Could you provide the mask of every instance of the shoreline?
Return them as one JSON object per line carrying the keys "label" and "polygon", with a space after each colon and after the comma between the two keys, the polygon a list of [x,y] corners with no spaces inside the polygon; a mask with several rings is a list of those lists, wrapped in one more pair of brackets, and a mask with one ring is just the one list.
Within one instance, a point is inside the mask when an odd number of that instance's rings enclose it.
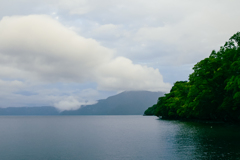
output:
{"label": "shoreline", "polygon": [[162,116],[155,116],[158,117],[159,120],[171,120],[169,121],[174,120],[184,122],[195,122],[209,124],[233,124],[240,125],[240,122],[238,121],[230,121],[216,120],[212,120],[196,119],[186,119],[182,118],[178,119],[162,118]]}

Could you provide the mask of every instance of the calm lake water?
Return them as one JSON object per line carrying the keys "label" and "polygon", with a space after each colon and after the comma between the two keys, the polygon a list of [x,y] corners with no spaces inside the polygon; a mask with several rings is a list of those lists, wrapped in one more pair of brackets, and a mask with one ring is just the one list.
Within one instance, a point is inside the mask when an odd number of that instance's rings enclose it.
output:
{"label": "calm lake water", "polygon": [[240,159],[240,127],[235,125],[219,124],[210,124],[187,122],[160,120],[156,117],[138,116],[42,116],[0,116],[0,159],[3,160],[156,160],[160,159],[167,160],[178,160],[210,159],[217,160]]}

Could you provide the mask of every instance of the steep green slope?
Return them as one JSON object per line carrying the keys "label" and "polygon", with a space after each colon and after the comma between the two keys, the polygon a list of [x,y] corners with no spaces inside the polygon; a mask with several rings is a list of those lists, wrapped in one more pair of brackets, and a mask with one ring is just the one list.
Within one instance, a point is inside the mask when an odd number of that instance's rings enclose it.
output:
{"label": "steep green slope", "polygon": [[173,119],[178,119],[182,118],[189,119],[202,119],[215,120],[236,121],[240,121],[240,31],[231,37],[228,42],[226,42],[224,46],[222,46],[218,52],[212,51],[209,57],[202,60],[195,65],[193,69],[194,71],[189,77],[189,81],[181,82],[176,82],[169,93],[164,96],[159,98],[157,104],[147,109],[144,114],[148,115],[152,115],[161,116],[164,118]]}

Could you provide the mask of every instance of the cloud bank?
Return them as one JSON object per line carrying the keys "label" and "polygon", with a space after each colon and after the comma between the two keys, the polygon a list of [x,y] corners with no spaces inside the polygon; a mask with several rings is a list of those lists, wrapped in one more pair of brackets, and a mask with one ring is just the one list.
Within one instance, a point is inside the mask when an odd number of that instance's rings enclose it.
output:
{"label": "cloud bank", "polygon": [[12,70],[20,73],[14,78],[19,78],[28,79],[36,81],[57,82],[78,82],[78,83],[90,81],[96,82],[101,89],[124,90],[152,90],[167,91],[171,85],[164,83],[162,77],[158,70],[146,66],[136,65],[132,63],[129,59],[122,57],[114,57],[114,51],[103,46],[93,39],[87,39],[66,28],[57,21],[45,15],[30,15],[32,16],[14,17],[4,17],[0,22],[0,43],[1,67],[4,67],[6,71],[4,76],[7,78],[12,77],[12,73],[8,71],[7,67]]}
{"label": "cloud bank", "polygon": [[[163,78],[158,70],[150,67],[135,64],[128,58],[116,56],[115,51],[103,46],[95,40],[90,38],[85,38],[64,26],[57,21],[50,17],[45,15],[31,15],[29,16],[20,16],[4,17],[0,22],[0,78],[17,80],[22,83],[31,83],[33,86],[42,83],[48,84],[53,83],[84,83],[91,82],[96,83],[99,90],[121,91],[128,90],[138,90],[161,91],[167,92],[170,89],[171,85],[163,82]],[[75,109],[81,106],[82,103],[72,98],[66,100],[53,103],[61,110],[64,108],[64,105],[69,106],[69,109]],[[15,85],[21,85],[16,82],[11,82]]]}

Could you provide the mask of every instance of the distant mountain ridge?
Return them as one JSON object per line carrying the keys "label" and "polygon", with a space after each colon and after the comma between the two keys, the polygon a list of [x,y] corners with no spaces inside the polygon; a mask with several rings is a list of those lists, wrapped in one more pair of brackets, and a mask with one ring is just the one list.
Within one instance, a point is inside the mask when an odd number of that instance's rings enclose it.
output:
{"label": "distant mountain ridge", "polygon": [[59,115],[59,111],[54,107],[48,106],[43,106],[41,107],[12,107],[4,108],[0,108],[0,115]]}
{"label": "distant mountain ridge", "polygon": [[98,103],[91,105],[82,106],[80,109],[76,110],[65,111],[59,112],[59,110],[54,107],[50,106],[36,107],[16,107],[0,108],[0,115],[143,115],[145,110],[149,107],[156,103],[156,101],[159,97],[164,95],[164,93],[162,92],[139,91],[138,91],[126,91],[121,93],[98,101]]}
{"label": "distant mountain ridge", "polygon": [[138,91],[126,91],[119,94],[112,96],[108,97],[107,99],[99,100],[98,103],[91,105],[84,106],[77,110],[71,111],[64,111],[59,114],[63,115],[143,115],[144,111],[150,106],[151,106],[156,103],[156,101],[159,97],[164,95],[164,93],[162,92],[139,91]]}

